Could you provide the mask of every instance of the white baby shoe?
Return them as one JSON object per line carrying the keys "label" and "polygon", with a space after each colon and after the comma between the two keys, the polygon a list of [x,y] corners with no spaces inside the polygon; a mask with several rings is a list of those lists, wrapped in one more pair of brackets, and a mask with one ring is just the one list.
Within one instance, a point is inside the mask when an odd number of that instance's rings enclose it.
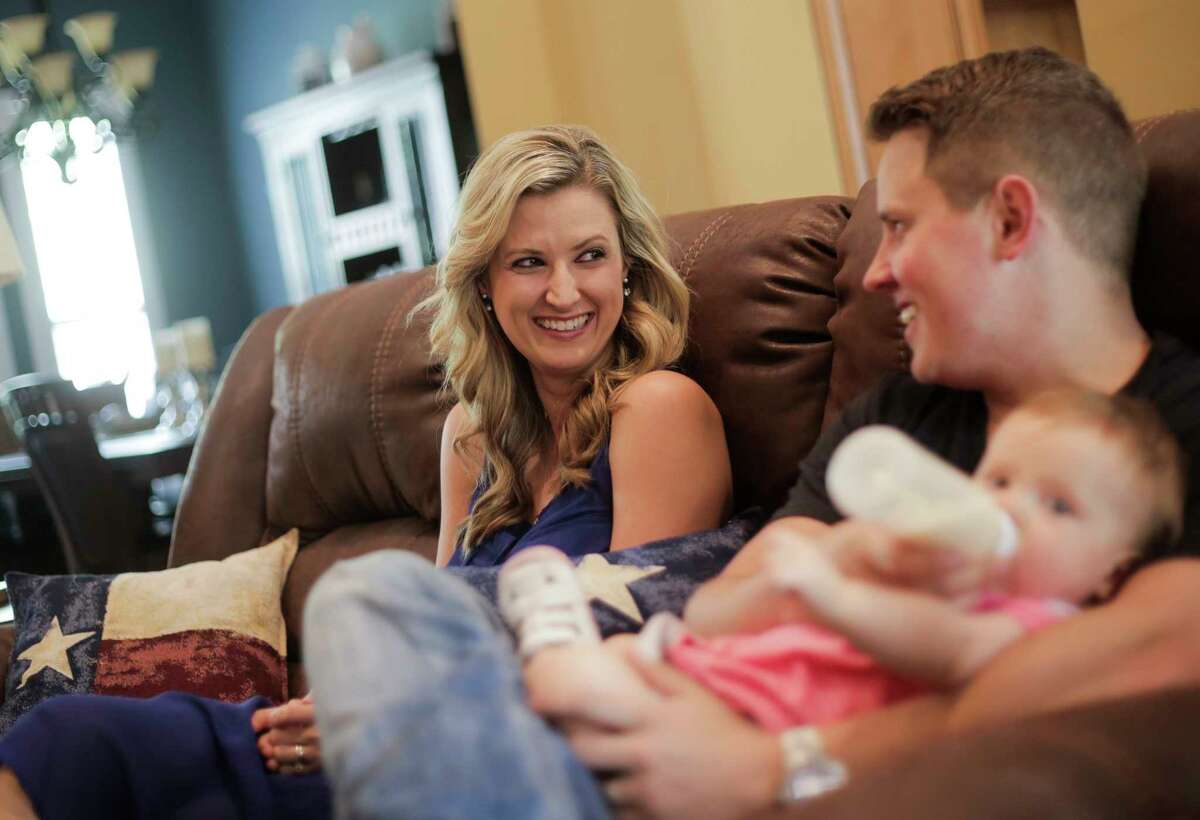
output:
{"label": "white baby shoe", "polygon": [[546,646],[582,641],[598,644],[600,636],[589,605],[575,576],[573,564],[561,551],[547,546],[536,546],[523,550],[504,565],[498,577],[498,599],[501,615],[517,635],[519,655],[525,660]]}

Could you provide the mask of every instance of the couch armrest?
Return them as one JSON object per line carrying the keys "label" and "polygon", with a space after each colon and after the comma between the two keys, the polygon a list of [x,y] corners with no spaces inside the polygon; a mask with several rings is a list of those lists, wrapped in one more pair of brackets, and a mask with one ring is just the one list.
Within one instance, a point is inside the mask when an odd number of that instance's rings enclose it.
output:
{"label": "couch armrest", "polygon": [[1119,699],[1026,719],[1009,725],[976,730],[940,740],[913,755],[852,779],[843,790],[804,806],[769,816],[829,820],[883,816],[897,820],[995,820],[1024,817],[1053,817],[1062,820],[1118,820],[1135,817],[1191,817],[1200,812],[1200,756],[1194,755],[1194,727],[1200,720],[1200,688],[1184,688]]}
{"label": "couch armrest", "polygon": [[220,380],[191,459],[176,516],[168,565],[172,567],[203,560],[216,560],[261,544],[266,530],[266,507],[267,441],[272,416],[271,395],[273,380],[275,333],[292,310],[284,306],[258,317],[242,336]]}

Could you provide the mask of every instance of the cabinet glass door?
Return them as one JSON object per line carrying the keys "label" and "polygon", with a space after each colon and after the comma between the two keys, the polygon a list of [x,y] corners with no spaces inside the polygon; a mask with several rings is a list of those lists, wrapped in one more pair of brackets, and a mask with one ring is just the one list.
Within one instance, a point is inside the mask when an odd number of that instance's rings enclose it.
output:
{"label": "cabinet glass door", "polygon": [[321,222],[311,183],[311,171],[306,156],[297,156],[288,159],[286,165],[287,178],[292,194],[291,200],[296,210],[296,220],[302,240],[303,253],[302,266],[307,272],[311,292],[318,293],[328,289],[327,250],[320,228]]}
{"label": "cabinet glass door", "polygon": [[338,216],[385,202],[388,198],[388,193],[378,127],[373,119],[324,136],[321,141],[329,183],[334,215]]}
{"label": "cabinet glass door", "polygon": [[411,217],[421,250],[423,266],[435,263],[437,259],[433,236],[424,166],[421,124],[418,117],[412,116],[400,121],[400,143],[404,161],[404,167],[409,187],[411,206]]}

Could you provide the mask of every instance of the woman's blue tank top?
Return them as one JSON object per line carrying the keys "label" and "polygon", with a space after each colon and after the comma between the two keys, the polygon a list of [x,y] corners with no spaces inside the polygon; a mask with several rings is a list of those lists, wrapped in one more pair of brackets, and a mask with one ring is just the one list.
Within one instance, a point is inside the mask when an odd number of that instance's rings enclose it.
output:
{"label": "woman's blue tank top", "polygon": [[[591,481],[583,487],[567,486],[547,504],[534,523],[518,522],[493,533],[465,556],[460,548],[456,549],[448,566],[493,566],[501,564],[515,553],[529,546],[552,545],[572,557],[608,551],[611,540],[613,511],[611,471],[608,454],[608,442],[604,442],[590,466]],[[481,483],[472,495],[471,509],[487,485]]]}

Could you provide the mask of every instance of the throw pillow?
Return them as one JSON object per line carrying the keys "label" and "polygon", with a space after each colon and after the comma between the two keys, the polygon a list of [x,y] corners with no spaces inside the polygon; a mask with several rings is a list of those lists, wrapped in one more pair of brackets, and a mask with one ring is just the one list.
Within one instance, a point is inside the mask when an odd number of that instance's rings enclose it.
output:
{"label": "throw pillow", "polygon": [[287,698],[286,631],[280,604],[282,589],[298,547],[298,532],[293,530],[271,543],[218,561],[200,562],[162,571],[108,575],[38,576],[12,572],[5,575],[14,611],[15,642],[5,686],[5,701],[0,711],[0,733],[40,701],[59,694],[86,693],[147,697],[169,691],[181,691],[234,703],[259,694],[279,702]]}

